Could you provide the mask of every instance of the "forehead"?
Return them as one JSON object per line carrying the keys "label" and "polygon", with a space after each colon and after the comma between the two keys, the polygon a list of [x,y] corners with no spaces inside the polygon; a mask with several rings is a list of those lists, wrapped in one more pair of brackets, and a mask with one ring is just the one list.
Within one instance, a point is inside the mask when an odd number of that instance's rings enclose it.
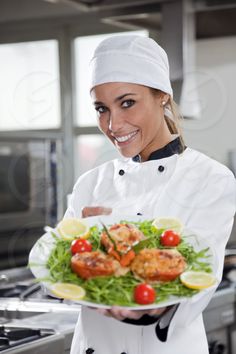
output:
{"label": "forehead", "polygon": [[116,82],[112,82],[110,83],[106,83],[98,85],[93,88],[91,92],[91,96],[93,101],[101,100],[107,98],[115,98],[121,95],[129,93],[142,95],[146,94],[150,91],[148,87],[142,85],[130,83]]}

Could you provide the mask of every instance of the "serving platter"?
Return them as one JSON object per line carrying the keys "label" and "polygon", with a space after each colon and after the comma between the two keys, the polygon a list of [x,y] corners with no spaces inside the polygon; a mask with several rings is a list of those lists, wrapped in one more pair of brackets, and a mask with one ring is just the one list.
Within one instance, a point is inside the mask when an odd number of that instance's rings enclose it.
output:
{"label": "serving platter", "polygon": [[[53,249],[55,248],[56,242],[55,236],[61,238],[56,229],[52,229],[53,235],[51,231],[46,232],[35,244],[32,249],[29,256],[29,265],[32,272],[36,279],[41,280],[41,283],[47,293],[51,296],[56,297],[53,293],[52,290],[55,284],[50,281],[44,280],[50,278],[50,272],[46,265]],[[148,305],[144,305],[132,304],[132,306],[122,306],[124,309],[137,310],[156,309],[180,303],[189,300],[195,302],[207,292],[211,291],[211,287],[193,294],[191,297],[177,296],[169,296],[166,300]],[[189,244],[193,246],[194,250],[198,252],[203,249],[209,248],[208,254],[209,256],[208,261],[212,269],[213,275],[217,273],[217,266],[218,264],[216,256],[214,252],[207,243],[207,240],[203,239],[201,236],[193,234],[191,230],[184,228],[182,234]],[[102,228],[101,224],[110,225],[121,222],[119,220],[127,220],[130,222],[141,222],[145,220],[151,220],[152,218],[141,216],[120,215],[116,214],[117,215],[109,215],[90,217],[85,219],[86,223],[91,227],[96,225],[100,228]],[[116,306],[116,304],[112,305],[83,300],[72,301],[72,302],[82,305],[94,308],[110,309],[111,307]]]}

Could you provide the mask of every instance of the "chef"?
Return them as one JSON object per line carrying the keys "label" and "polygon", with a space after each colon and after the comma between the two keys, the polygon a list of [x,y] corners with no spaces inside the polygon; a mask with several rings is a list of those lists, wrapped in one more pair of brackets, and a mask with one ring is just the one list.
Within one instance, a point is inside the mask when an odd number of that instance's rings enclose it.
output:
{"label": "chef", "polygon": [[[225,247],[232,228],[236,202],[236,189],[235,178],[228,168],[207,156],[185,145],[179,128],[177,111],[173,96],[169,75],[168,57],[164,50],[152,39],[131,35],[122,35],[108,38],[97,47],[91,62],[92,71],[91,96],[94,107],[97,111],[98,125],[101,130],[120,152],[121,158],[110,161],[82,175],[75,185],[68,209],[64,217],[84,217],[103,214],[116,213],[127,215],[141,215],[153,218],[164,216],[177,217],[191,230],[205,238],[214,253],[217,282],[221,280]],[[96,310],[83,306],[76,326],[70,354],[208,354],[208,346],[202,318],[202,312],[209,302],[218,284],[179,304],[162,309],[147,311],[130,311],[115,307],[110,310]]]}

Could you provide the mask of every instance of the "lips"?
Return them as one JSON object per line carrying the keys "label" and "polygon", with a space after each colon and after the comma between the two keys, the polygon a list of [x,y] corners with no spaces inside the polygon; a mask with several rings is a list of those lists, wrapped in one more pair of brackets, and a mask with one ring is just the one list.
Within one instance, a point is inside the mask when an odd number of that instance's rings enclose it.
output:
{"label": "lips", "polygon": [[124,143],[128,141],[136,135],[137,135],[138,131],[139,130],[132,132],[126,135],[120,136],[114,136],[114,137],[118,143]]}

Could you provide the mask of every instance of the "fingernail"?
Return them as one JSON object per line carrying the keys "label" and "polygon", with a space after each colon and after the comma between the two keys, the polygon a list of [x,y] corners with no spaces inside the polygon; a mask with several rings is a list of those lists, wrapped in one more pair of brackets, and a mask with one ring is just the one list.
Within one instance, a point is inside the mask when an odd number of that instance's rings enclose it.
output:
{"label": "fingernail", "polygon": [[112,208],[104,208],[103,212],[107,215],[111,214],[112,212]]}

